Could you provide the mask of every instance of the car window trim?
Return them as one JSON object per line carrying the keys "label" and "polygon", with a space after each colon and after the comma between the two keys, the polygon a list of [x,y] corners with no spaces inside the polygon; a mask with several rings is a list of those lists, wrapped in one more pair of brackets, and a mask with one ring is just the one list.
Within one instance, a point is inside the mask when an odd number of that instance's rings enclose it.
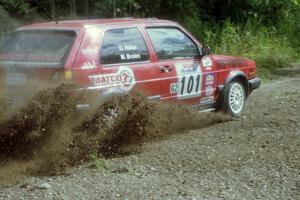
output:
{"label": "car window trim", "polygon": [[156,28],[173,28],[178,30],[183,33],[186,37],[188,37],[195,46],[198,54],[197,56],[200,56],[201,55],[199,51],[198,45],[197,44],[194,40],[194,39],[189,36],[189,34],[187,34],[184,30],[183,31],[180,27],[172,25],[168,26],[165,25],[161,26],[151,25],[149,26],[149,25],[144,27],[146,33],[150,40],[152,46],[154,50],[154,52],[156,56],[158,61],[162,61],[177,60],[192,59],[193,57],[193,60],[196,56],[192,57],[176,58],[159,59],[159,56],[158,58],[157,53],[154,47],[153,42],[151,39],[151,38],[148,32],[147,33],[147,29]]}
{"label": "car window trim", "polygon": [[[148,46],[146,42],[143,34],[140,29],[140,27],[135,25],[135,26],[118,27],[112,28],[108,27],[104,29],[103,34],[103,35],[100,40],[99,57],[99,61],[100,67],[104,67],[104,68],[113,66],[118,65],[136,64],[143,64],[150,63],[150,52]],[[132,28],[136,28],[140,34],[142,38],[146,48],[148,55],[148,60],[142,61],[131,62],[123,63],[124,62],[119,63],[107,64],[102,64],[101,62],[102,52],[102,48],[105,34],[108,30],[125,29],[129,29]]]}
{"label": "car window trim", "polygon": [[116,66],[131,65],[144,64],[148,64],[152,62],[149,60],[145,61],[135,62],[122,63],[108,64],[103,65],[103,64],[100,66],[104,68]]}

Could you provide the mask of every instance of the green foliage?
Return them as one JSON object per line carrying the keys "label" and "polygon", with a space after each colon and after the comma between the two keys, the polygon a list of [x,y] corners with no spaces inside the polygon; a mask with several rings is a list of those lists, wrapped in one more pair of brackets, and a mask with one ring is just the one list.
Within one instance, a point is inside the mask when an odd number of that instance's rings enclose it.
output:
{"label": "green foliage", "polygon": [[13,19],[4,8],[0,5],[0,29],[1,27],[0,32],[0,37],[4,35],[6,33],[7,33],[13,29],[18,27],[19,26],[21,25],[16,21],[18,20]]}
{"label": "green foliage", "polygon": [[211,43],[216,53],[231,55],[242,56],[250,58],[256,61],[259,74],[264,77],[270,78],[273,72],[277,69],[281,67],[285,67],[295,60],[296,55],[295,51],[287,38],[283,35],[281,35],[275,30],[261,26],[259,22],[247,22],[245,26],[241,26],[235,25],[229,21],[226,21],[222,27],[221,27],[219,32],[212,37],[209,35],[211,39]]}
{"label": "green foliage", "polygon": [[292,37],[289,36],[289,33],[284,34],[279,30],[271,26],[262,26],[262,21],[247,21],[244,25],[236,24],[227,19],[222,25],[219,24],[205,23],[195,18],[186,18],[183,23],[196,37],[204,38],[203,44],[209,44],[215,54],[221,54],[247,57],[256,61],[259,75],[264,78],[272,78],[273,74],[278,68],[287,66],[296,61],[297,53],[291,41]]}
{"label": "green foliage", "polygon": [[244,56],[254,59],[258,65],[258,69],[261,75],[270,77],[271,72],[280,67],[288,65],[290,62],[294,62],[295,57],[300,57],[300,0],[232,0],[220,0],[216,1],[196,0],[181,0],[177,1],[171,0],[69,0],[65,1],[49,0],[0,0],[0,36],[19,25],[25,23],[31,23],[45,19],[50,22],[49,15],[54,16],[59,19],[98,18],[125,17],[154,17],[175,20],[182,24],[195,36],[205,44],[211,46],[215,53]]}
{"label": "green foliage", "polygon": [[195,16],[187,16],[182,20],[180,21],[186,29],[190,31],[193,35],[194,36],[200,40],[198,41],[200,41],[206,44],[212,44],[209,42],[213,42],[216,37],[215,30],[216,32],[216,26],[213,26],[213,24],[199,20],[199,17]]}
{"label": "green foliage", "polygon": [[97,170],[102,169],[107,170],[111,167],[110,166],[107,162],[106,160],[102,159],[95,155],[92,155],[90,156],[89,167],[93,169],[99,169]]}
{"label": "green foliage", "polygon": [[95,15],[102,18],[122,17],[138,16],[139,9],[141,8],[140,3],[136,0],[125,0],[121,1],[113,0],[101,0],[99,1],[95,1]]}
{"label": "green foliage", "polygon": [[27,14],[36,9],[29,6],[31,5],[27,2],[22,0],[0,0],[0,5],[1,5],[10,13],[15,13],[19,15],[26,14]]}

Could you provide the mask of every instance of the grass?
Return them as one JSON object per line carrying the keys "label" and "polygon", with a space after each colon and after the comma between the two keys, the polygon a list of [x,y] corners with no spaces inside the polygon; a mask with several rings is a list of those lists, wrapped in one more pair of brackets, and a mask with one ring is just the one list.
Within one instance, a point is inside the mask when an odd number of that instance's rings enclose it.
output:
{"label": "grass", "polygon": [[109,170],[110,168],[110,164],[105,160],[95,155],[91,155],[90,158],[89,165],[88,163],[89,168],[94,169],[95,169],[102,170],[100,169]]}
{"label": "grass", "polygon": [[206,39],[204,43],[210,46],[214,54],[220,54],[247,57],[255,61],[257,65],[258,75],[264,79],[272,79],[276,76],[274,72],[281,67],[287,67],[296,62],[300,63],[299,54],[297,55],[295,48],[292,45],[289,37],[280,33],[276,28],[263,26],[258,22],[248,22],[243,26],[234,24],[229,21],[224,22],[222,26],[215,24],[203,24],[202,22],[198,22],[192,19],[188,19],[185,23],[187,28],[197,37]]}
{"label": "grass", "polygon": [[289,42],[287,38],[279,36],[276,32],[264,27],[251,23],[247,23],[243,28],[236,26],[229,22],[226,22],[220,32],[218,43],[215,43],[215,48],[217,52],[224,54],[234,55],[247,57],[252,59],[256,62],[258,71],[258,75],[264,79],[269,79],[274,77],[274,73],[278,68],[285,67],[289,66],[293,62],[295,57],[295,53]]}
{"label": "grass", "polygon": [[300,57],[298,57],[295,62],[295,63],[300,64]]}

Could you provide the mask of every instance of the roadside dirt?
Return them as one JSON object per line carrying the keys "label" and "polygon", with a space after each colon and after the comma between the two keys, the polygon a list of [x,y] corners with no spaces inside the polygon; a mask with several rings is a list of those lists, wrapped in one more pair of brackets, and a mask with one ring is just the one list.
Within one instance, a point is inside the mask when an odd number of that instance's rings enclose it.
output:
{"label": "roadside dirt", "polygon": [[[259,90],[254,92],[247,101],[245,115],[237,121],[216,113],[201,114],[180,107],[172,106],[161,106],[151,102],[146,103],[138,97],[136,101],[125,99],[121,102],[126,104],[106,104],[103,109],[93,114],[74,127],[62,126],[54,132],[53,137],[49,138],[47,144],[59,144],[50,146],[45,145],[36,153],[40,159],[7,159],[0,168],[1,182],[6,184],[0,188],[0,199],[299,199],[300,193],[300,76],[290,78],[284,78],[264,84]],[[55,176],[37,176],[37,171],[48,171],[57,167],[57,163],[75,163],[79,164],[94,152],[111,158],[94,160],[90,163],[96,165],[98,169],[89,169],[89,163],[61,171],[54,170]],[[114,123],[106,127],[95,126],[95,122],[106,119],[106,125],[111,119],[103,116],[117,116],[112,113],[120,113]],[[7,184],[13,179],[15,174],[17,183],[11,185]],[[66,149],[66,144],[70,144],[70,135],[74,143]],[[61,162],[61,152],[66,160]],[[71,124],[66,117],[64,124]],[[89,142],[83,142],[82,138],[87,138]],[[57,136],[63,143],[57,143]],[[84,148],[87,152],[82,152],[79,147]],[[113,137],[107,135],[107,133],[114,133]],[[101,134],[105,136],[98,140]]]}

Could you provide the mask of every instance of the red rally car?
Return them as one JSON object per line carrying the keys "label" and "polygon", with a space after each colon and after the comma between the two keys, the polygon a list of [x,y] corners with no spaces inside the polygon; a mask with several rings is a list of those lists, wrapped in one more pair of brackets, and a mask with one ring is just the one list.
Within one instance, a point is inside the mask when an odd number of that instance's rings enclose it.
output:
{"label": "red rally car", "polygon": [[[210,49],[202,44],[180,25],[172,21],[153,19],[99,19],[95,20],[82,20],[54,22],[35,24],[22,27],[7,35],[2,42],[2,47],[0,51],[0,90],[19,91],[32,80],[53,81],[63,81],[75,83],[78,90],[93,91],[99,94],[98,98],[114,94],[140,91],[150,99],[155,99],[167,102],[174,102],[204,109],[222,109],[234,117],[239,117],[244,107],[246,99],[251,92],[260,86],[261,80],[256,77],[256,65],[252,60],[240,57],[214,55],[210,54]],[[76,109],[81,109],[90,107],[88,102],[79,102]]]}

